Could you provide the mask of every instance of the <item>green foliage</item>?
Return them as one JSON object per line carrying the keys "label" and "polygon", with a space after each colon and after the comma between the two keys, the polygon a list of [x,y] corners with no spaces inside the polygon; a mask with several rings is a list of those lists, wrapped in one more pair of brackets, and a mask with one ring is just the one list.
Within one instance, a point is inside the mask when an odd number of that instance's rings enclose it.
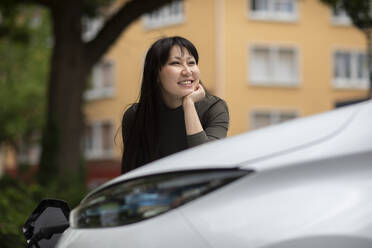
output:
{"label": "green foliage", "polygon": [[368,97],[372,99],[372,77],[371,79],[372,71],[371,72],[372,57],[372,1],[368,0],[319,0],[322,2],[335,9],[341,9],[345,10],[345,11],[352,21],[353,25],[360,30],[366,35],[367,41],[367,56],[369,75],[369,86]]}
{"label": "green foliage", "polygon": [[20,5],[20,1],[14,0],[2,0],[0,3],[0,39],[7,36],[7,39],[14,41],[22,41],[20,42],[28,41],[29,35],[29,30],[30,28],[27,22],[23,17],[24,13],[25,7]]}
{"label": "green foliage", "polygon": [[69,206],[72,208],[78,205],[78,204],[87,191],[83,181],[74,176],[65,177],[50,183],[47,187],[43,187],[39,184],[36,183],[26,184],[5,175],[0,181],[0,247],[5,248],[10,248],[25,247],[25,239],[21,232],[21,228],[29,216],[43,198],[49,198],[62,199],[68,202]]}
{"label": "green foliage", "polygon": [[28,23],[33,34],[28,42],[15,42],[11,37],[6,37],[0,38],[0,119],[0,143],[4,142],[14,143],[28,134],[33,130],[41,128],[44,118],[44,110],[46,90],[46,83],[49,59],[51,49],[50,40],[50,26],[48,16],[46,11],[39,8],[28,8],[23,11],[23,17],[26,23]]}
{"label": "green foliage", "polygon": [[358,28],[362,30],[369,29],[372,27],[372,18],[371,11],[372,7],[371,4],[372,4],[370,0],[321,0],[321,3],[322,2],[333,8],[340,8],[345,10],[348,15],[351,19],[354,25]]}

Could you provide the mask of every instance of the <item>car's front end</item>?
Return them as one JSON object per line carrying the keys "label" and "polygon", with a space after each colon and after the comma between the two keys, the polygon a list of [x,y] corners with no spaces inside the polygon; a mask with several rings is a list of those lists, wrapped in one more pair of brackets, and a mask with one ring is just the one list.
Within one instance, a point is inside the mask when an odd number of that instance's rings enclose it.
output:
{"label": "car's front end", "polygon": [[264,129],[194,148],[155,162],[113,180],[90,193],[70,215],[70,228],[62,235],[58,247],[185,247],[263,247],[268,248],[343,247],[372,248],[372,151],[372,101],[354,106]]}

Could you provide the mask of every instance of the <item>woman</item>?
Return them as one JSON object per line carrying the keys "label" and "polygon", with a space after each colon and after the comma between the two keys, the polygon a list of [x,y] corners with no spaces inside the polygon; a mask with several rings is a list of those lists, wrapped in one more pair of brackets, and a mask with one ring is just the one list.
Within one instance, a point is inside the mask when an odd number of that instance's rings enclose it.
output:
{"label": "woman", "polygon": [[185,149],[214,140],[226,137],[229,123],[229,116],[226,103],[221,99],[206,93],[200,82],[200,72],[198,66],[198,52],[192,43],[184,38],[176,36],[158,40],[148,50],[145,61],[139,102],[132,105],[125,113],[122,120],[122,134],[124,146],[122,161],[122,174],[152,161]]}

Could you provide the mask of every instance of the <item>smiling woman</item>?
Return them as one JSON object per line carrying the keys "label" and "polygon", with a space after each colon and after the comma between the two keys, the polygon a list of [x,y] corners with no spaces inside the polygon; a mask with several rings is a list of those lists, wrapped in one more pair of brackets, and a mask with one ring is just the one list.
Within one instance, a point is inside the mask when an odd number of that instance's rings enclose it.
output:
{"label": "smiling woman", "polygon": [[146,55],[143,73],[139,102],[132,104],[125,113],[122,120],[122,134],[124,146],[122,161],[122,174],[152,161],[197,145],[226,137],[228,129],[229,119],[228,109],[225,101],[206,92],[200,81],[200,73],[198,65],[199,57],[195,46],[185,38],[176,36],[158,40],[151,46]]}
{"label": "smiling woman", "polygon": [[182,104],[183,98],[193,93],[196,89],[200,90],[196,92],[198,96],[197,97],[201,98],[205,95],[202,87],[199,87],[200,76],[200,72],[197,64],[193,55],[191,55],[185,47],[181,47],[176,45],[171,48],[167,62],[165,64],[161,69],[159,73],[159,80],[163,99],[168,106],[176,108]]}

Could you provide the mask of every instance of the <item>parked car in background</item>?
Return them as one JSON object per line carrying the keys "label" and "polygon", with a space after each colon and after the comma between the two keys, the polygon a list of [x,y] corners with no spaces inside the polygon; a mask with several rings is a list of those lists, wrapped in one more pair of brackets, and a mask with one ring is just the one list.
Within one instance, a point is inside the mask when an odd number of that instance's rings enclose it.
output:
{"label": "parked car in background", "polygon": [[95,247],[210,247],[216,248],[231,247],[298,248],[337,247],[372,248],[372,100],[325,113],[272,126],[196,147],[154,162],[114,179],[89,193],[70,214],[70,226],[62,235],[58,243],[58,248]]}

